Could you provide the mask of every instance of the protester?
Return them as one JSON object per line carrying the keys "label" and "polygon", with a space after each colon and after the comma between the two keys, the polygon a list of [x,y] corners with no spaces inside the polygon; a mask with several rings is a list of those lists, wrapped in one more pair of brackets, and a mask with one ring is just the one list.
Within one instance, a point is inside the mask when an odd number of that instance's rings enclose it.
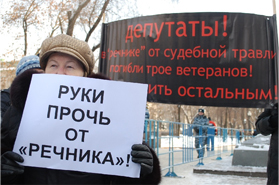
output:
{"label": "protester", "polygon": [[268,177],[267,184],[269,185],[273,185],[278,184],[278,103],[277,103],[270,109],[265,109],[264,112],[259,115],[256,121],[256,126],[257,132],[262,134],[266,136],[271,134],[270,145],[269,151],[268,153],[267,174],[267,179]]}
{"label": "protester", "polygon": [[208,150],[214,151],[214,137],[216,133],[216,123],[212,121],[210,117],[208,117],[209,123],[208,129],[207,132],[207,151],[210,151]]}
{"label": "protester", "polygon": [[193,123],[193,127],[195,135],[195,147],[197,150],[198,154],[198,158],[202,158],[204,155],[205,151],[206,137],[208,124],[209,120],[207,118],[204,114],[204,109],[198,109],[198,114],[194,119],[192,125]]}
{"label": "protester", "polygon": [[[12,105],[7,111],[2,121],[1,126],[1,180],[2,184],[8,183],[23,184],[159,184],[161,179],[161,175],[158,157],[151,148],[144,144],[134,144],[131,151],[132,161],[141,165],[140,178],[133,178],[99,174],[81,172],[64,170],[59,170],[43,168],[23,166],[19,164],[24,161],[23,157],[16,153],[12,152],[13,147],[24,107],[32,75],[40,72],[29,70],[16,77],[11,87],[11,97]],[[67,35],[62,34],[55,37],[47,39],[42,43],[40,57],[40,64],[45,73],[54,74],[60,74],[86,77],[90,78],[94,78],[109,79],[101,74],[93,74],[93,69],[94,65],[93,58],[93,54],[87,43]],[[34,110],[34,114],[36,114],[36,110]]]}
{"label": "protester", "polygon": [[[25,71],[31,69],[41,69],[39,61],[39,57],[35,55],[29,55],[31,56],[26,56],[21,59],[18,64],[16,68],[16,76],[20,75],[21,74]],[[4,114],[10,106],[10,86],[9,88],[1,90],[1,119],[2,119]]]}

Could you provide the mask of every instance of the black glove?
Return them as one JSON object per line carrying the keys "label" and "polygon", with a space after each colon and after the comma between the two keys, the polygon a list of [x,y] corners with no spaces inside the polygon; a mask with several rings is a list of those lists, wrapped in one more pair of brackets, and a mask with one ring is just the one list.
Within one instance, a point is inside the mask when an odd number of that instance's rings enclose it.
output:
{"label": "black glove", "polygon": [[144,176],[148,174],[152,173],[153,169],[153,156],[150,150],[146,145],[138,144],[134,144],[132,147],[131,156],[132,154],[132,161],[141,165],[141,173],[140,171],[141,176]]}
{"label": "black glove", "polygon": [[20,155],[11,151],[6,151],[1,157],[1,176],[3,177],[7,176],[12,175],[22,174],[24,171],[24,167],[18,164],[17,162],[22,162],[25,160]]}

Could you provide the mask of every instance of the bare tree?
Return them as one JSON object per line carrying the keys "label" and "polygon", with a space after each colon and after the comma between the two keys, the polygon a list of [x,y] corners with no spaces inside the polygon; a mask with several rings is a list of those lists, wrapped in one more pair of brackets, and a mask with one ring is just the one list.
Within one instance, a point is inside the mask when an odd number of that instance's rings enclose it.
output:
{"label": "bare tree", "polygon": [[[137,0],[130,1],[127,3],[125,2],[129,0],[20,0],[14,2],[11,6],[10,11],[7,11],[2,17],[4,25],[12,27],[19,26],[23,27],[23,34],[16,34],[24,38],[24,55],[27,55],[28,41],[27,36],[33,34],[34,30],[37,33],[39,28],[43,28],[41,35],[43,39],[46,37],[42,36],[47,32],[47,36],[51,37],[58,33],[65,33],[72,36],[77,37],[82,40],[83,35],[80,32],[80,28],[86,28],[84,39],[91,47],[93,52],[100,47],[101,28],[100,24],[104,18],[113,19],[117,14],[119,18],[124,15],[122,9],[129,9],[127,7]],[[128,14],[135,12],[130,9],[126,11]],[[30,30],[29,28],[32,24],[36,29]],[[97,35],[92,33],[98,28]],[[36,54],[41,50],[38,47]]]}
{"label": "bare tree", "polygon": [[3,21],[3,24],[7,25],[18,26],[22,25],[21,26],[23,30],[24,44],[24,53],[22,54],[26,55],[27,53],[28,44],[28,40],[27,36],[28,30],[31,25],[36,25],[40,24],[39,15],[40,6],[43,2],[43,0],[22,0],[20,1],[14,1],[9,11],[2,17]]}
{"label": "bare tree", "polygon": [[87,0],[83,2],[78,1],[78,5],[77,9],[73,10],[67,12],[68,18],[68,25],[66,34],[71,36],[73,35],[73,31],[77,20],[80,15],[80,14],[82,10],[82,9],[86,7],[90,1],[91,0]]}
{"label": "bare tree", "polygon": [[90,26],[90,29],[86,36],[85,40],[87,43],[91,35],[96,28],[100,22],[102,17],[105,12],[108,5],[110,1],[111,0],[106,0],[103,5],[101,9],[101,11],[98,16],[96,20],[93,25],[93,26],[88,25]]}
{"label": "bare tree", "polygon": [[[69,8],[69,6],[68,4],[72,1],[68,0],[64,1],[50,0],[46,0],[48,1],[44,1],[44,3],[47,8],[44,9],[45,18],[41,18],[46,20],[43,22],[48,22],[50,27],[50,31],[48,33],[48,37],[53,37],[53,36],[57,30],[60,30],[61,33],[64,33],[65,25],[68,19],[66,15],[65,14]],[[37,54],[39,53],[41,48],[39,47],[36,52],[35,54]]]}
{"label": "bare tree", "polygon": [[134,5],[136,2],[136,0],[96,0],[91,2],[84,8],[80,14],[79,21],[77,21],[77,23],[83,30],[85,34],[85,41],[88,42],[93,43],[92,46],[92,50],[93,52],[100,48],[101,27],[101,23],[106,21],[118,20],[124,17],[128,17],[137,16],[138,14],[136,7]]}
{"label": "bare tree", "polygon": [[[197,110],[200,108],[204,108],[206,111],[206,115],[211,117],[212,121],[216,123],[218,127],[225,128],[244,129],[248,128],[247,112],[247,108],[229,107],[214,107],[183,105],[181,105],[181,120],[186,120],[181,123],[191,124],[193,119],[197,114]],[[170,121],[171,122],[176,122],[177,118],[171,116],[173,115],[179,115],[171,110],[177,109],[177,105],[173,104],[151,103],[147,103],[150,111],[150,119]],[[251,130],[258,116],[263,110],[262,108],[249,108],[251,115],[250,120],[251,126]],[[164,126],[164,129],[169,128]],[[246,132],[246,134],[252,134],[247,132]],[[163,131],[166,132],[166,130]]]}

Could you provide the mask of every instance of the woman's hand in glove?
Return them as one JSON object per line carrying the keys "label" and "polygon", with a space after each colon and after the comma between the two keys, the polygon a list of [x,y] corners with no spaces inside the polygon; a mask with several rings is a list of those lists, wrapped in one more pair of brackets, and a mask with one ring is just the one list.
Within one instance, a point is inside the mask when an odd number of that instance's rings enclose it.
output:
{"label": "woman's hand in glove", "polygon": [[11,151],[6,151],[1,157],[1,175],[2,177],[10,175],[22,174],[24,171],[24,167],[18,164],[17,162],[22,162],[25,160],[20,155]]}
{"label": "woman's hand in glove", "polygon": [[152,173],[153,169],[153,156],[150,150],[146,145],[140,144],[134,144],[132,147],[131,156],[132,154],[132,161],[141,165],[141,176],[144,176],[148,174]]}

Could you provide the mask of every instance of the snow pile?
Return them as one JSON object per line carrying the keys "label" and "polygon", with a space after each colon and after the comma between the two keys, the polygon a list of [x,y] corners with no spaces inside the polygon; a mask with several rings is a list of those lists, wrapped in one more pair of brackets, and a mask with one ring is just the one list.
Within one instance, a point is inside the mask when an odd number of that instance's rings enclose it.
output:
{"label": "snow pile", "polygon": [[259,134],[256,136],[255,137],[243,142],[244,143],[238,144],[235,148],[235,150],[260,150],[267,151],[269,150],[270,140],[270,135],[266,136],[264,136],[260,134]]}

